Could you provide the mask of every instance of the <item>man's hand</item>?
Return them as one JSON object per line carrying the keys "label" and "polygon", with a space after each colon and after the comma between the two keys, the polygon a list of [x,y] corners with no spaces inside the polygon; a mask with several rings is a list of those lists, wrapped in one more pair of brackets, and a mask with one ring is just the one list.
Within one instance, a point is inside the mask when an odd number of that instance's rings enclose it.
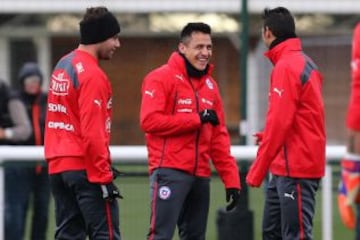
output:
{"label": "man's hand", "polygon": [[116,199],[117,198],[123,199],[123,196],[121,195],[119,190],[114,183],[109,183],[111,184],[101,185],[102,195],[103,199],[109,200],[111,201]]}
{"label": "man's hand", "polygon": [[255,137],[255,144],[258,145],[260,144],[263,138],[263,133],[261,132],[256,132],[258,133],[253,133],[255,134],[251,135]]}
{"label": "man's hand", "polygon": [[217,115],[215,111],[211,109],[205,109],[205,110],[199,113],[200,119],[202,124],[207,123],[209,123],[213,125],[213,126],[217,126],[219,124],[219,120]]}
{"label": "man's hand", "polygon": [[230,211],[236,207],[238,203],[240,196],[240,190],[236,188],[227,188],[226,191],[226,200],[228,203],[231,199],[232,200],[229,205],[226,206],[226,211]]}

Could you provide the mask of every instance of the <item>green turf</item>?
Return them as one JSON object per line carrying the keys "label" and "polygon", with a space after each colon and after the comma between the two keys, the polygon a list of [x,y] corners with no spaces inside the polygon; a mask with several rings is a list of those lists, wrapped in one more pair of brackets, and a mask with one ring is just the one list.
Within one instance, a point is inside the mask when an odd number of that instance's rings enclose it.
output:
{"label": "green turf", "polygon": [[[116,181],[122,192],[125,198],[120,201],[120,222],[123,240],[145,240],[149,224],[149,183],[147,177],[124,177]],[[207,240],[216,240],[216,212],[218,208],[225,206],[225,195],[222,183],[218,177],[213,177],[211,183],[211,206],[208,219]],[[250,190],[249,198],[250,208],[254,213],[254,240],[261,240],[261,220],[263,208],[263,188]],[[345,228],[341,222],[336,205],[336,191],[334,188],[333,201],[334,205],[333,210],[333,240],[344,239],[354,239],[353,232]],[[321,189],[317,196],[316,214],[314,220],[314,239],[318,240],[322,239],[321,228]],[[48,239],[54,239],[54,208],[52,202],[50,209],[49,227],[48,234]],[[29,239],[28,228],[25,239]],[[173,240],[179,240],[175,236]],[[334,184],[338,181],[335,178]]]}

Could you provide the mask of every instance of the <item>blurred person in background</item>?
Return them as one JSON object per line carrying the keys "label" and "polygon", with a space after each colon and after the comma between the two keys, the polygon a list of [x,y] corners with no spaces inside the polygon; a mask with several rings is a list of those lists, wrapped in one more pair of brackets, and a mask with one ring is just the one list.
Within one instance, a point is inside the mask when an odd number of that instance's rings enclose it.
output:
{"label": "blurred person in background", "polygon": [[237,206],[240,195],[240,183],[238,167],[234,158],[230,154],[230,140],[226,126],[222,101],[217,84],[211,76],[213,65],[209,63],[212,55],[213,48],[210,26],[204,23],[188,23],[181,32],[177,51],[173,52],[166,64],[150,72],[143,81],[140,120],[141,126],[145,133],[148,152],[151,190],[151,219],[148,240],[171,240],[177,224],[179,231],[179,235],[182,240],[205,240],[210,194],[210,179],[211,171],[210,162],[211,160],[225,186],[225,199],[229,204],[226,209],[230,211]]}
{"label": "blurred person in background", "polygon": [[[29,118],[26,113],[26,109],[23,103],[19,98],[4,82],[0,81],[0,145],[13,145],[20,144],[31,136],[31,126]],[[22,194],[22,184],[17,180],[22,178],[22,176],[13,171],[14,167],[19,162],[8,162],[4,164],[5,184],[5,239],[22,240],[23,226],[25,216],[21,215],[22,209],[19,205],[12,205],[10,199],[12,199],[14,194],[18,196]],[[9,180],[14,186],[18,186],[17,190],[12,191]]]}
{"label": "blurred person in background", "polygon": [[51,190],[55,200],[55,210],[56,222],[55,239],[64,240],[85,239],[87,235],[92,240],[120,240],[119,209],[117,198],[121,198],[120,192],[113,182],[116,176],[111,167],[111,158],[109,149],[112,117],[112,90],[111,83],[99,64],[99,60],[110,60],[115,52],[120,46],[119,36],[120,26],[115,16],[105,7],[92,7],[87,9],[80,23],[80,43],[78,47],[60,59],[54,69],[51,77],[48,95],[48,106],[45,136],[45,155],[49,168]]}
{"label": "blurred person in background", "polygon": [[346,126],[348,130],[347,152],[341,161],[341,178],[339,186],[338,199],[338,205],[341,217],[343,222],[348,228],[353,229],[355,228],[356,235],[356,239],[360,240],[360,22],[355,27],[353,32],[351,62],[351,75],[352,79],[351,84],[351,92],[347,111],[346,122]]}
{"label": "blurred person in background", "polygon": [[30,136],[31,132],[31,127],[29,119],[27,116],[24,104],[22,103],[20,99],[15,96],[12,91],[3,80],[0,80],[0,145],[12,145],[17,143],[18,141],[25,140]]}
{"label": "blurred person in background", "polygon": [[[26,218],[30,205],[32,208],[32,212],[30,234],[30,240],[45,240],[48,220],[48,211],[50,192],[47,169],[44,162],[38,162],[36,166],[32,166],[28,163],[22,164],[17,162],[6,168],[5,180],[6,190],[5,196],[6,202],[6,214],[12,216],[6,219],[6,239],[24,239],[24,233],[26,222]],[[24,104],[32,127],[32,133],[29,138],[24,141],[19,141],[18,144],[23,145],[43,145],[47,98],[46,94],[42,92],[41,88],[43,80],[43,76],[37,64],[33,62],[27,62],[21,68],[18,75],[18,80],[20,84],[20,90],[16,93]]]}
{"label": "blurred person in background", "polygon": [[324,175],[325,165],[325,148],[326,144],[324,106],[322,95],[322,76],[314,63],[302,50],[301,40],[296,36],[294,19],[289,10],[283,7],[279,7],[272,9],[265,9],[263,15],[262,37],[265,44],[269,49],[265,54],[274,65],[270,78],[269,101],[264,130],[258,137],[260,142],[256,158],[251,166],[246,179],[249,186],[259,187],[270,169],[272,175],[266,189],[265,203],[263,213],[262,235],[264,240],[281,239],[285,240],[304,239],[309,240],[313,239],[313,219],[315,212],[315,198],[321,179]]}

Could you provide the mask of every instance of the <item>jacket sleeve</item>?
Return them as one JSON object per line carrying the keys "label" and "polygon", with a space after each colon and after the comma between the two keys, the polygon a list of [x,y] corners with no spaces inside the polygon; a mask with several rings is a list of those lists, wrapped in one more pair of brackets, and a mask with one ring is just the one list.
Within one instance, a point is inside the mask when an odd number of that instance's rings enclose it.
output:
{"label": "jacket sleeve", "polygon": [[160,136],[171,136],[193,131],[201,127],[201,123],[198,113],[174,113],[175,108],[176,94],[172,94],[174,90],[170,87],[165,85],[163,80],[162,82],[160,78],[154,74],[150,74],[144,80],[142,88],[142,97],[140,115],[140,123],[141,127],[145,132]]}
{"label": "jacket sleeve", "polygon": [[356,25],[353,35],[352,44],[352,53],[351,66],[352,80],[352,84],[354,85],[358,85],[360,81],[360,23]]}
{"label": "jacket sleeve", "polygon": [[218,93],[218,98],[216,102],[215,109],[219,119],[220,124],[214,128],[214,129],[211,141],[211,145],[210,156],[214,165],[226,188],[235,188],[240,189],[240,179],[239,170],[235,158],[231,156],[230,149],[231,146],[230,139],[225,123],[224,112],[220,96]]}
{"label": "jacket sleeve", "polygon": [[295,73],[289,71],[286,65],[284,65],[275,67],[272,73],[269,96],[269,104],[262,141],[259,146],[256,159],[253,163],[246,178],[248,183],[253,186],[260,186],[267,173],[272,162],[283,147],[284,145],[285,139],[293,121],[299,96],[298,92],[300,81],[297,81],[298,78]]}
{"label": "jacket sleeve", "polygon": [[8,104],[8,106],[10,117],[14,125],[13,127],[4,129],[6,138],[13,141],[21,141],[25,140],[29,138],[32,132],[32,130],[29,118],[26,112],[26,109],[23,103],[20,99],[16,98],[10,98]]}
{"label": "jacket sleeve", "polygon": [[107,96],[111,95],[106,91],[109,91],[103,79],[97,79],[94,77],[86,79],[80,86],[78,102],[79,107],[81,131],[85,153],[85,161],[88,180],[93,183],[105,184],[109,183],[113,180],[111,169],[109,149],[109,133],[106,128],[108,119],[107,119],[107,104],[109,100]]}

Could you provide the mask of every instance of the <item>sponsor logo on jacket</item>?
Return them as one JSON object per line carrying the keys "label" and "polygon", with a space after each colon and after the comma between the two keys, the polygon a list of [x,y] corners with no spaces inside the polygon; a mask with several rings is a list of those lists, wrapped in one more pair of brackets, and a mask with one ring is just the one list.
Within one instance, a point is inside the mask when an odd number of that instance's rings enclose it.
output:
{"label": "sponsor logo on jacket", "polygon": [[54,129],[58,129],[67,131],[71,131],[71,132],[75,131],[74,127],[73,125],[68,123],[60,122],[49,121],[48,124],[48,128]]}
{"label": "sponsor logo on jacket", "polygon": [[111,132],[111,119],[112,118],[108,117],[105,122],[105,131],[109,133]]}
{"label": "sponsor logo on jacket", "polygon": [[155,90],[150,90],[152,91],[148,90],[146,90],[145,89],[144,94],[150,96],[152,99],[154,96]]}
{"label": "sponsor logo on jacket", "polygon": [[213,90],[214,89],[214,85],[213,84],[209,78],[206,79],[206,84],[210,90]]}
{"label": "sponsor logo on jacket", "polygon": [[63,96],[68,95],[68,91],[70,84],[70,83],[69,79],[65,78],[64,79],[64,74],[62,71],[61,73],[55,74],[52,75],[50,85],[50,90],[52,93],[53,94],[59,96]]}
{"label": "sponsor logo on jacket", "polygon": [[192,99],[191,98],[187,98],[183,99],[179,98],[181,99],[178,99],[177,104],[180,105],[191,105],[192,103]]}
{"label": "sponsor logo on jacket", "polygon": [[201,98],[201,101],[205,104],[209,104],[207,105],[213,106],[214,102],[213,104],[213,101],[211,101],[205,98]]}
{"label": "sponsor logo on jacket", "polygon": [[78,62],[77,64],[76,62],[76,66],[75,64],[78,73],[80,74],[81,73],[85,71],[83,66],[82,62]]}
{"label": "sponsor logo on jacket", "polygon": [[111,109],[112,107],[112,98],[111,96],[107,103],[107,109]]}
{"label": "sponsor logo on jacket", "polygon": [[175,78],[183,82],[184,80],[184,79],[183,75],[177,74],[176,73]]}
{"label": "sponsor logo on jacket", "polygon": [[193,112],[193,110],[189,108],[180,108],[182,109],[178,109],[177,112],[182,113],[189,113]]}
{"label": "sponsor logo on jacket", "polygon": [[278,94],[279,97],[281,97],[284,91],[284,89],[280,89],[276,87],[274,87],[273,90],[276,94]]}
{"label": "sponsor logo on jacket", "polygon": [[355,72],[357,72],[359,70],[360,60],[359,58],[357,58],[351,61],[351,69]]}
{"label": "sponsor logo on jacket", "polygon": [[48,104],[48,111],[53,112],[58,112],[67,114],[67,110],[65,106],[61,104],[49,103]]}

